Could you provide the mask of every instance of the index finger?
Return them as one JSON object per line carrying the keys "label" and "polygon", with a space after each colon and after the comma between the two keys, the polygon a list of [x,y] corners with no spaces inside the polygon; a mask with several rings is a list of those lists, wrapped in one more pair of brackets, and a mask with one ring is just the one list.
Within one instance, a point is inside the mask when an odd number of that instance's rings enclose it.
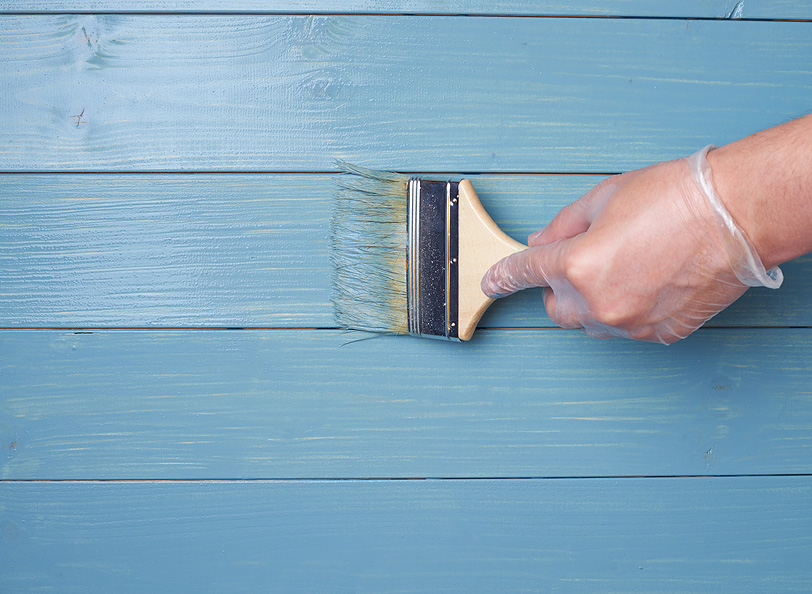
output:
{"label": "index finger", "polygon": [[569,240],[562,240],[551,244],[535,246],[508,256],[496,263],[486,272],[481,282],[481,290],[488,296],[492,298],[503,297],[524,289],[535,287],[549,287],[551,279],[560,277],[563,272],[563,258],[569,246]]}

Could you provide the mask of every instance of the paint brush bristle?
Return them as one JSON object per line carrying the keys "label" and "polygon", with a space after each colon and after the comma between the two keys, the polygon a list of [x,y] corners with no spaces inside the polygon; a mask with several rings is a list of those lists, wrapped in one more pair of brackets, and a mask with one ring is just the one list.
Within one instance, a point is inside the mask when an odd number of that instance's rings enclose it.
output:
{"label": "paint brush bristle", "polygon": [[342,328],[400,334],[408,333],[406,274],[407,260],[407,176],[394,173],[369,170],[339,160],[338,166],[345,175],[336,176],[337,188],[331,225],[331,256],[334,270],[332,298],[337,322]]}

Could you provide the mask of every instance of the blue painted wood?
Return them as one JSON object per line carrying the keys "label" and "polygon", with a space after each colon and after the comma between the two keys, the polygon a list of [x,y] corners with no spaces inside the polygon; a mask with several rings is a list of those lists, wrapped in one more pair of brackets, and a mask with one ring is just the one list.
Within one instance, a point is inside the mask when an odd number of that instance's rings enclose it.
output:
{"label": "blue painted wood", "polygon": [[618,341],[594,341],[577,331],[480,331],[469,344],[456,344],[404,337],[385,337],[349,343],[360,335],[329,331],[10,331],[0,332],[0,445],[9,455],[0,457],[0,479],[73,479],[473,477],[812,473],[811,329],[703,330],[673,347]]}
{"label": "blue painted wood", "polygon": [[331,170],[336,156],[376,167],[418,171],[614,172],[688,154],[708,143],[724,143],[807,112],[812,88],[812,37],[809,23],[610,19],[570,19],[374,16],[270,16],[64,15],[6,17],[0,44],[4,124],[0,132],[0,170],[29,171],[123,170],[231,170],[298,171]]}
{"label": "blue painted wood", "polygon": [[305,326],[334,326],[329,298],[331,270],[328,259],[328,230],[333,186],[329,176],[204,176],[59,176],[0,176],[0,262],[4,297],[0,301],[0,326]]}
{"label": "blue painted wood", "polygon": [[[671,348],[622,342],[596,342],[568,330],[484,330],[467,346],[391,337],[346,344],[354,336],[300,327],[330,325],[326,299],[326,176],[25,176],[0,178],[0,325],[261,325],[301,328],[275,331],[0,331],[0,573],[0,591],[176,591],[385,592],[389,591],[798,592],[810,591],[810,329],[708,329]],[[336,157],[410,171],[610,173],[685,154],[708,142],[722,143],[808,111],[812,72],[810,24],[722,21],[368,16],[143,15],[2,16],[0,59],[0,171],[327,171]],[[523,235],[559,201],[579,194],[588,178],[495,176],[477,178],[489,207],[508,230]],[[805,3],[783,1],[591,2],[575,6],[550,0],[531,5],[538,12],[758,18],[810,18]],[[792,264],[802,281],[789,291],[755,295],[718,324],[806,324],[807,258]],[[573,476],[711,474],[762,474],[731,478],[513,480],[207,481],[200,478]],[[545,325],[529,294],[499,305],[486,325]],[[147,0],[140,11],[255,10],[259,4]],[[416,0],[392,11],[526,11],[521,2],[428,5]],[[130,4],[67,0],[44,10],[126,10]],[[21,0],[3,0],[0,11],[43,9]],[[381,9],[363,0],[340,5],[345,11]],[[291,12],[324,4],[286,4]]]}
{"label": "blue painted wood", "polygon": [[269,3],[264,0],[208,0],[204,2],[187,0],[140,0],[136,2],[113,2],[109,0],[71,0],[47,5],[29,0],[4,0],[0,5],[0,12],[29,11],[40,13],[73,11],[92,12],[136,12],[153,11],[157,12],[294,13],[334,13],[349,12],[366,13],[439,14],[558,15],[678,17],[750,19],[811,19],[812,13],[807,3],[789,0],[658,0],[620,0],[579,2],[575,3],[559,0],[493,0],[488,2],[453,0],[413,0],[381,3],[374,0],[330,0],[289,0],[284,3]]}
{"label": "blue painted wood", "polygon": [[588,480],[243,482],[29,483],[0,483],[0,523],[2,527],[0,589],[5,592],[58,591],[67,594],[122,593],[166,590],[190,592],[370,593],[617,592],[675,592],[800,593],[812,590],[812,477]]}
{"label": "blue painted wood", "polygon": [[[0,175],[0,285],[0,327],[335,327],[330,301],[329,222],[334,185],[330,175],[59,175]],[[559,176],[470,175],[485,205],[507,232],[521,240],[551,219],[561,207],[576,199],[603,177],[597,176]],[[781,291],[751,290],[740,302],[710,323],[715,326],[811,326],[812,260],[803,258],[784,266],[786,281]],[[536,290],[497,303],[480,324],[484,327],[551,326]]]}

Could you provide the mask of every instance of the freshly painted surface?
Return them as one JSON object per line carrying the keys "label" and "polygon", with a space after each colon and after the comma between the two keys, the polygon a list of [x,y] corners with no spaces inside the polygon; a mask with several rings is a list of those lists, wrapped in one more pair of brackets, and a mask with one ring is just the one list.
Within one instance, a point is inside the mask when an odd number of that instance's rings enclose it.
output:
{"label": "freshly painted surface", "polygon": [[710,143],[720,144],[808,112],[812,90],[812,25],[805,22],[751,22],[675,20],[356,16],[41,15],[4,17],[0,45],[4,124],[0,130],[0,171],[190,170],[195,171],[331,171],[337,157],[379,168],[415,171],[616,172],[688,154]]}
{"label": "freshly painted surface", "polygon": [[45,590],[82,594],[171,590],[187,592],[373,593],[568,592],[602,593],[809,592],[812,582],[812,477],[745,478],[426,481],[38,483],[0,483],[0,523],[2,527],[0,587],[5,592]]}
{"label": "freshly painted surface", "polygon": [[14,11],[43,13],[79,11],[102,12],[215,12],[236,13],[245,12],[266,13],[270,12],[289,13],[336,13],[351,12],[371,14],[380,13],[435,14],[442,13],[479,15],[555,15],[665,17],[742,19],[811,19],[812,11],[806,3],[793,0],[595,0],[574,3],[561,0],[493,0],[486,2],[479,0],[456,1],[444,0],[402,0],[384,3],[373,0],[296,0],[279,3],[270,3],[265,0],[210,0],[202,1],[180,0],[143,0],[126,2],[106,0],[72,0],[46,5],[30,0],[4,0],[0,7],[1,11]]}
{"label": "freshly painted surface", "polygon": [[[469,345],[390,337],[369,338],[332,329],[327,238],[335,157],[373,167],[471,177],[488,210],[506,231],[520,240],[607,174],[690,153],[709,142],[722,143],[809,111],[812,92],[812,23],[754,21],[811,17],[808,3],[777,0],[657,2],[397,2],[385,9],[370,0],[285,3],[73,0],[51,4],[0,0],[0,10],[64,13],[0,16],[0,361],[0,592],[432,592],[809,592],[812,588],[812,376],[809,257],[785,265],[786,285],[779,291],[755,290],[693,337],[672,347],[588,339],[579,332],[550,329],[536,290],[497,304]],[[542,18],[539,13],[562,15],[653,18]],[[440,16],[426,12],[537,16]]]}
{"label": "freshly painted surface", "polygon": [[[330,175],[63,175],[0,175],[0,293],[0,327],[335,327],[330,299],[329,222],[334,184]],[[487,209],[506,232],[520,241],[549,221],[561,207],[576,199],[603,178],[599,176],[526,175],[469,175]],[[782,290],[753,289],[733,307],[710,323],[715,326],[799,326],[812,324],[812,310],[807,306],[812,289],[812,260],[802,258],[783,266],[786,279]],[[529,291],[496,304],[481,323],[482,327],[517,327],[550,326],[538,291]],[[460,178],[456,172],[438,176]]]}
{"label": "freshly painted surface", "polygon": [[481,330],[470,343],[458,344],[405,337],[381,337],[351,342],[367,335],[311,330],[244,331],[7,331],[0,334],[5,397],[0,410],[0,444],[9,454],[0,460],[0,477],[7,479],[338,478],[414,477],[615,476],[812,473],[812,330],[806,329],[705,330],[673,347],[620,341],[595,341],[574,330]]}

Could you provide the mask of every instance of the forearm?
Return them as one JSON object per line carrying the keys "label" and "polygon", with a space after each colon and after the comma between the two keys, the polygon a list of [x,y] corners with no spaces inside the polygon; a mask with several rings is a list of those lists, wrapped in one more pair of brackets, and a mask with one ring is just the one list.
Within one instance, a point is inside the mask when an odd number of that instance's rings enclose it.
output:
{"label": "forearm", "polygon": [[744,230],[752,241],[764,264],[768,268],[812,251],[812,114],[804,117],[752,135],[710,152],[708,156],[716,191],[735,220]]}

